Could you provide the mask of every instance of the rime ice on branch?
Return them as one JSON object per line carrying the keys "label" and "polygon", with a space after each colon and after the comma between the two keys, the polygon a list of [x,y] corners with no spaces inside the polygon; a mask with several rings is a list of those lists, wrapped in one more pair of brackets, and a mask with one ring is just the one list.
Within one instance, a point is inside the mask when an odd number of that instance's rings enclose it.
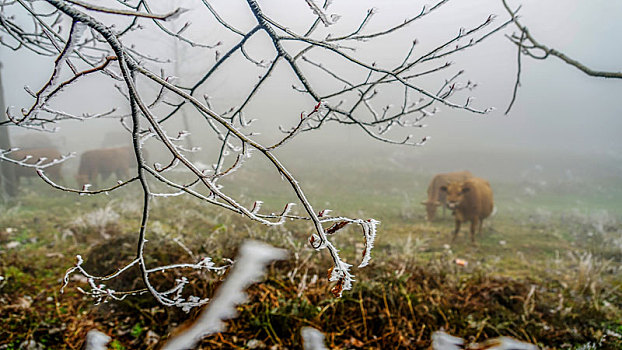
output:
{"label": "rime ice on branch", "polygon": [[[101,190],[74,189],[56,184],[39,171],[40,176],[50,185],[60,190],[84,194],[108,193],[134,185],[140,186],[144,196],[136,259],[110,276],[115,276],[134,266],[140,268],[145,288],[139,291],[113,291],[102,283],[111,277],[90,276],[81,266],[81,259],[71,271],[87,276],[91,290],[86,292],[99,301],[123,298],[132,293],[149,292],[162,304],[187,308],[203,304],[206,299],[182,297],[181,292],[188,280],[180,279],[172,289],[160,291],[150,283],[150,274],[170,268],[212,269],[206,262],[158,267],[147,266],[144,256],[148,251],[145,246],[150,232],[149,214],[153,197],[187,196],[244,216],[249,219],[266,225],[282,225],[287,219],[308,221],[315,231],[308,240],[314,249],[328,251],[333,264],[329,278],[336,283],[332,291],[336,297],[350,289],[354,280],[349,264],[342,259],[329,237],[350,224],[360,226],[365,244],[359,267],[369,265],[378,220],[328,216],[326,210],[316,211],[296,178],[276,156],[274,152],[301,134],[335,124],[350,125],[377,141],[410,146],[422,145],[428,138],[424,136],[397,136],[396,130],[411,129],[419,133],[425,120],[439,111],[438,106],[483,114],[491,110],[474,106],[470,96],[460,96],[476,87],[471,81],[463,81],[463,71],[454,69],[451,59],[453,55],[479,44],[511,22],[495,24],[493,15],[482,19],[480,23],[468,28],[456,28],[454,34],[424,51],[413,36],[405,51],[393,53],[404,58],[392,65],[359,54],[361,48],[413,28],[421,19],[434,14],[450,0],[441,0],[428,7],[424,6],[393,25],[368,31],[377,13],[377,9],[352,9],[347,13],[331,13],[331,1],[299,0],[310,20],[303,29],[267,15],[257,0],[246,0],[248,21],[253,23],[249,30],[239,30],[232,19],[220,14],[215,1],[187,1],[183,5],[191,10],[163,8],[162,2],[143,0],[109,2],[105,7],[94,1],[46,0],[44,6],[31,6],[22,1],[0,3],[0,29],[4,34],[1,43],[14,51],[23,50],[49,57],[54,63],[48,80],[36,91],[26,87],[33,100],[28,108],[9,108],[10,125],[49,131],[64,120],[117,119],[131,137],[138,166],[135,174],[110,188]],[[247,202],[230,194],[220,180],[239,170],[250,156],[263,158],[276,170],[297,198],[297,203],[284,203],[280,214],[262,211],[260,198]],[[281,70],[293,79],[288,83],[306,99],[288,126],[273,125],[283,133],[276,139],[264,144],[257,141],[253,120],[270,121],[270,111],[247,120],[251,103],[275,92],[268,85]],[[96,111],[66,112],[58,97],[69,94],[69,87],[80,86],[88,76],[97,76],[116,87],[125,105],[111,104],[110,108]],[[135,40],[141,33],[175,41],[182,48],[201,57],[215,57],[215,61],[203,60],[206,65],[202,72],[176,78],[171,65],[176,57],[158,57],[149,51],[149,43]],[[226,96],[235,96],[240,91],[247,91],[236,101],[224,106],[206,94],[206,87],[219,71],[249,65],[259,73],[259,79],[251,82],[240,81],[233,91],[224,91]],[[214,159],[205,159],[197,148],[187,149],[185,139],[191,132],[217,141],[219,152]],[[180,118],[184,110],[191,110],[204,129],[167,131],[168,121]],[[142,147],[146,140],[154,141],[166,150],[169,161],[163,164],[150,164],[145,160]],[[191,22],[191,15],[209,19],[210,31],[222,31],[222,38],[235,38],[231,42],[199,40],[205,28]],[[252,42],[265,38],[270,50],[257,50]],[[179,180],[172,170],[185,171],[192,179]],[[422,83],[422,77],[439,81],[431,87]],[[292,204],[300,205],[305,214],[293,214]],[[361,19],[353,25],[347,25],[346,16]],[[23,16],[31,17],[31,22],[17,20]],[[169,190],[155,192],[156,186]],[[200,164],[214,164],[209,169]]]}

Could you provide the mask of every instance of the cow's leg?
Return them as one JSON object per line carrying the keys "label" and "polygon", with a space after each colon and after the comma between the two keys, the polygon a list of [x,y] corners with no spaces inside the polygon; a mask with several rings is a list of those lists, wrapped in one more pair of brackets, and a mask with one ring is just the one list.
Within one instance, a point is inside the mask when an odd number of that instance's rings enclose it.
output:
{"label": "cow's leg", "polygon": [[483,219],[480,219],[479,221],[478,236],[480,236],[481,238],[483,223]]}
{"label": "cow's leg", "polygon": [[471,240],[474,245],[476,244],[475,239],[475,232],[477,227],[481,227],[481,220],[478,219],[480,218],[475,218],[471,221],[470,234]]}
{"label": "cow's leg", "polygon": [[460,229],[461,225],[461,221],[456,219],[455,222],[455,227],[452,238],[451,242],[453,243],[455,240]]}
{"label": "cow's leg", "polygon": [[64,186],[64,180],[63,178],[59,167],[51,167],[50,174],[50,175],[55,182],[59,184],[63,184]]}
{"label": "cow's leg", "polygon": [[90,170],[89,174],[88,175],[88,180],[91,185],[95,188],[97,187],[97,180],[98,172],[94,170]]}
{"label": "cow's leg", "polygon": [[102,171],[101,173],[100,171],[102,181],[104,181],[108,179],[110,177],[111,173],[110,171]]}

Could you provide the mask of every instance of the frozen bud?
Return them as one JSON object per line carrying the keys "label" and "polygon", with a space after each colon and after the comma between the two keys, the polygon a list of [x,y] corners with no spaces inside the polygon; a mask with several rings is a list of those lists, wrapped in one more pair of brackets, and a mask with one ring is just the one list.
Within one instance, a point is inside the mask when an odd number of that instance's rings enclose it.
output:
{"label": "frozen bud", "polygon": [[178,8],[164,19],[167,21],[172,21],[178,18],[184,13],[188,11],[189,11],[189,9],[183,8],[179,7],[181,8]]}
{"label": "frozen bud", "polygon": [[317,250],[318,249],[320,249],[321,245],[322,245],[320,237],[316,234],[312,234],[309,238],[309,242],[312,247],[313,248]]}
{"label": "frozen bud", "polygon": [[318,213],[318,217],[330,216],[329,215],[329,213],[333,210],[328,209],[324,209],[322,210]]}
{"label": "frozen bud", "polygon": [[31,90],[29,86],[25,85],[27,86],[24,86],[24,90],[33,97],[37,98],[36,97],[36,93]]}
{"label": "frozen bud", "polygon": [[168,76],[164,79],[168,82],[172,84],[176,82],[178,79],[178,77],[176,76]]}
{"label": "frozen bud", "polygon": [[188,29],[191,23],[192,22],[186,22],[181,29],[178,30],[176,34],[179,35],[185,31],[187,29]]}
{"label": "frozen bud", "polygon": [[255,201],[251,210],[252,213],[255,214],[258,212],[261,207],[261,205],[264,203],[261,201]]}

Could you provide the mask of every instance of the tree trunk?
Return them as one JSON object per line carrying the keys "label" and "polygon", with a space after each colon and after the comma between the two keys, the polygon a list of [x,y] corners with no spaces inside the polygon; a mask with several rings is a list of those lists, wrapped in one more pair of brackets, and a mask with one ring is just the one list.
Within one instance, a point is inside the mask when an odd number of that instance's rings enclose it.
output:
{"label": "tree trunk", "polygon": [[[0,161],[0,201],[5,202],[11,197],[16,195],[18,188],[15,178],[14,167],[10,164],[6,162]],[[5,150],[11,148],[8,125],[0,125],[0,148]],[[6,106],[4,100],[4,95],[1,72],[2,66],[0,62],[0,123],[8,120],[6,113]]]}

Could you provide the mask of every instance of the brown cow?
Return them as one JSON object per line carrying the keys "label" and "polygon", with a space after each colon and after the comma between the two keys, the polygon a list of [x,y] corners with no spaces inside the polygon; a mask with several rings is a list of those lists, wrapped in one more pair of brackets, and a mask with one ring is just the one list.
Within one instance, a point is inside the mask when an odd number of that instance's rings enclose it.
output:
{"label": "brown cow", "polygon": [[476,227],[478,230],[478,234],[481,234],[483,220],[488,217],[492,213],[494,205],[493,200],[493,193],[489,183],[483,179],[474,177],[461,182],[453,182],[447,185],[441,187],[441,191],[446,192],[446,199],[449,208],[453,210],[455,219],[455,228],[452,238],[452,243],[455,239],[460,229],[461,223],[467,221],[471,222],[470,234],[472,243],[475,244],[475,238],[474,238]]}
{"label": "brown cow", "polygon": [[421,204],[426,205],[427,221],[433,221],[438,207],[442,205],[443,211],[443,217],[445,214],[445,208],[447,208],[446,197],[446,193],[440,190],[441,186],[446,186],[452,182],[459,182],[473,177],[473,174],[468,171],[461,171],[459,172],[444,173],[435,175],[429,185],[427,190],[428,198],[426,201],[422,201]]}
{"label": "brown cow", "polygon": [[[38,162],[42,159],[41,165],[49,164],[56,159],[61,159],[62,157],[61,153],[56,149],[52,148],[33,148],[31,149],[21,149],[10,153],[6,156],[16,160],[22,160],[29,156],[31,157],[24,162],[28,164],[34,164]],[[28,178],[38,176],[35,169],[36,168],[15,165],[15,180],[18,185],[22,177]],[[61,170],[62,162],[43,169],[44,173],[56,182],[62,181]]]}
{"label": "brown cow", "polygon": [[118,179],[127,179],[129,176],[129,168],[135,166],[135,162],[133,156],[133,150],[129,147],[112,148],[100,149],[86,151],[81,155],[78,173],[76,177],[78,184],[82,187],[87,183],[96,186],[98,175],[101,175],[101,179],[104,180],[114,173]]}

